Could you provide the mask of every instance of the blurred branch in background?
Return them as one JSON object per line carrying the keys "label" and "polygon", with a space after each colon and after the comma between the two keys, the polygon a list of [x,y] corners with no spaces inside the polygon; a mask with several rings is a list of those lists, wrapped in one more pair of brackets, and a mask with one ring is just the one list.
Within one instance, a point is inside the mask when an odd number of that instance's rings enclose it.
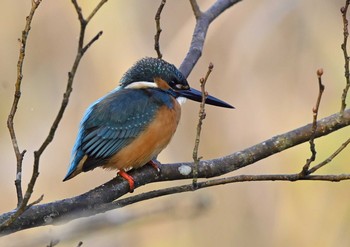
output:
{"label": "blurred branch in background", "polygon": [[[53,243],[66,242],[64,241],[78,242],[84,238],[87,234],[102,232],[107,229],[117,230],[117,228],[127,224],[134,223],[137,221],[143,224],[162,222],[164,218],[172,220],[179,220],[197,217],[203,214],[210,207],[212,202],[210,197],[196,195],[192,200],[180,202],[176,200],[170,199],[160,204],[158,204],[152,207],[145,207],[141,209],[126,210],[121,210],[117,212],[110,212],[93,216],[88,218],[78,220],[68,225],[58,226],[53,233],[41,234],[35,238],[31,238],[25,241],[27,247],[34,246],[40,246],[48,242],[48,238]],[[18,246],[23,246],[23,239],[18,239],[18,242],[11,243],[13,247]]]}
{"label": "blurred branch in background", "polygon": [[[200,161],[198,167],[198,178],[209,178],[219,176],[245,167],[265,158],[305,142],[310,142],[312,156],[303,168],[303,172],[288,174],[241,175],[209,180],[197,183],[197,188],[205,188],[229,183],[259,181],[282,181],[313,180],[337,182],[350,179],[350,174],[322,175],[311,174],[329,162],[350,143],[349,139],[325,161],[309,169],[311,162],[316,154],[314,146],[314,139],[324,136],[350,125],[350,109],[345,110],[345,101],[347,94],[347,90],[343,90],[342,101],[343,109],[341,114],[337,113],[316,121],[322,92],[321,73],[319,73],[319,99],[316,104],[312,123],[271,138],[245,149],[217,159]],[[27,210],[12,224],[1,231],[1,235],[7,234],[26,229],[46,225],[53,225],[79,218],[94,215],[142,201],[162,196],[194,190],[192,184],[151,191],[121,199],[118,199],[129,192],[129,185],[125,180],[118,177],[90,191],[75,197],[44,204],[34,205]],[[201,55],[207,31],[211,22],[225,10],[240,1],[218,0],[206,12],[201,12],[200,8],[195,0],[190,1],[196,19],[196,23],[189,51],[180,68],[184,75],[188,76]],[[195,167],[194,163],[177,163],[173,164],[159,164],[162,172],[158,176],[153,168],[146,166],[130,172],[135,181],[135,187],[139,187],[148,183],[192,178]],[[83,41],[79,40],[78,55],[83,55],[86,50],[99,36],[98,35],[84,47]],[[72,0],[83,28],[87,24],[76,1]],[[9,212],[0,215],[0,222],[6,222],[14,212]],[[345,9],[342,7],[343,19],[348,6],[350,1],[346,1]],[[346,49],[347,33],[344,31],[344,46]],[[348,61],[348,56],[345,52],[345,68]],[[73,81],[74,76],[70,72],[69,77]],[[344,21],[344,30],[348,23]],[[345,74],[349,74],[347,67]]]}

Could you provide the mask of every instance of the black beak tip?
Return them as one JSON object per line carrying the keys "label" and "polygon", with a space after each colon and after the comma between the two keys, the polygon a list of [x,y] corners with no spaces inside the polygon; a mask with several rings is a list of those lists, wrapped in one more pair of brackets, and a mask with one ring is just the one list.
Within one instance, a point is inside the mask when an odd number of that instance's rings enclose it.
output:
{"label": "black beak tip", "polygon": [[231,109],[235,109],[235,107],[223,101],[212,96],[208,95],[207,99],[206,100],[206,104],[209,104],[214,106],[227,108]]}
{"label": "black beak tip", "polygon": [[[201,102],[202,100],[202,93],[199,91],[193,88],[189,88],[191,89],[185,91],[181,91],[180,95],[184,97],[194,101]],[[220,107],[235,109],[233,106],[217,98],[210,95],[208,95],[205,103],[208,104]]]}

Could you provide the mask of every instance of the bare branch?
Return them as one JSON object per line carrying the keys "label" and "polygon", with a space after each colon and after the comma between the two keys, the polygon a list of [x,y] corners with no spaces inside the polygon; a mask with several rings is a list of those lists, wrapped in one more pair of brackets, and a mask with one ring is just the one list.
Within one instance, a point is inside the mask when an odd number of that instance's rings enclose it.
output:
{"label": "bare branch", "polygon": [[[308,175],[304,177],[300,177],[298,173],[296,174],[280,174],[246,175],[240,175],[229,177],[216,179],[212,179],[207,181],[197,183],[197,189],[201,189],[219,185],[242,182],[263,181],[285,181],[294,182],[298,180],[321,181],[337,182],[350,179],[350,174],[330,175]],[[119,200],[115,202],[111,202],[111,204],[115,205],[114,209],[129,205],[138,202],[159,197],[173,194],[186,192],[193,191],[193,185],[181,185],[183,186],[178,186],[147,192],[134,196],[124,199]]]}
{"label": "bare branch", "polygon": [[[20,205],[21,210],[17,210],[15,214],[15,218],[17,217],[25,210],[32,193],[36,180],[39,175],[39,165],[40,157],[43,152],[51,141],[53,140],[55,132],[62,117],[69,100],[69,97],[72,91],[72,85],[77,68],[81,58],[90,45],[99,38],[102,33],[97,34],[88,44],[84,47],[85,30],[88,23],[106,1],[107,0],[101,0],[100,2],[92,12],[87,19],[84,19],[81,8],[78,4],[76,0],[71,0],[74,6],[78,16],[81,26],[78,46],[78,50],[76,58],[71,71],[68,74],[68,81],[66,91],[64,94],[62,104],[58,114],[50,130],[49,134],[42,145],[38,150],[34,152],[34,163],[32,176],[23,200],[21,206]],[[205,28],[205,34],[210,22],[214,19],[227,8],[233,5],[236,1],[230,1],[218,0],[205,14],[203,20],[208,23]],[[192,6],[195,11],[199,9],[195,1],[192,1]],[[162,8],[159,8],[159,16],[160,14]],[[18,176],[22,173],[17,173]],[[33,1],[34,4],[37,3]]]}
{"label": "bare branch", "polygon": [[200,104],[199,114],[199,118],[197,126],[197,130],[196,134],[195,143],[193,151],[194,168],[193,171],[193,178],[192,185],[193,183],[193,187],[195,190],[197,185],[198,167],[199,161],[200,161],[202,157],[198,157],[198,150],[200,141],[200,137],[202,126],[203,120],[204,120],[206,116],[205,109],[205,101],[207,97],[208,94],[205,90],[205,86],[208,78],[213,69],[213,65],[214,64],[210,63],[205,77],[200,79],[201,90],[202,96],[202,100]]}
{"label": "bare branch", "polygon": [[[241,151],[217,159],[202,161],[197,157],[198,165],[191,163],[180,163],[159,165],[162,171],[159,175],[155,170],[147,166],[130,172],[135,181],[135,187],[139,187],[148,183],[184,179],[190,179],[194,177],[203,178],[209,178],[229,173],[299,144],[309,141],[312,154],[310,160],[315,160],[316,152],[314,145],[314,139],[328,134],[350,125],[350,109],[346,111],[346,105],[342,110],[342,114],[335,114],[317,121],[318,110],[322,92],[321,91],[314,111],[313,123],[272,138]],[[122,199],[117,199],[129,192],[129,184],[124,180],[118,177],[90,191],[78,196],[45,204],[36,205],[42,198],[24,207],[25,212],[19,214],[17,220],[0,232],[1,235],[7,234],[34,227],[45,225],[57,224],[74,219],[93,215],[141,201],[167,195],[194,190],[192,184],[168,188],[152,191]],[[230,183],[254,181],[282,181],[315,180],[336,182],[350,179],[350,174],[322,175],[310,175],[317,170],[328,163],[350,143],[350,138],[332,155],[325,161],[309,169],[311,161],[304,166],[303,173],[289,174],[242,175],[204,181],[196,184],[198,188],[203,188]],[[86,20],[84,19],[81,9],[76,0],[72,0],[81,24],[80,36],[76,58],[68,77],[67,89],[63,97],[62,105],[48,136],[42,146],[34,153],[35,157],[33,175],[27,190],[24,201],[30,198],[38,173],[40,155],[52,140],[61,117],[68,102],[72,87],[73,80],[80,60],[88,48],[99,38],[102,33],[97,34],[93,39],[84,46],[85,29],[87,24],[99,9],[107,0],[102,0]],[[196,0],[190,0],[193,11],[197,21],[190,49],[180,69],[187,77],[201,55],[207,30],[211,22],[225,10],[240,1],[228,0],[218,0],[205,12],[201,13]],[[0,223],[8,222],[19,210],[0,215]],[[321,90],[321,73],[319,73],[319,85]],[[344,105],[346,94],[344,89],[343,98]],[[345,48],[346,53],[346,39],[344,38]],[[344,53],[347,60],[348,56]]]}
{"label": "bare branch", "polygon": [[159,7],[157,11],[155,16],[156,26],[156,31],[157,31],[154,37],[155,42],[154,47],[154,48],[157,53],[157,56],[160,60],[163,56],[160,50],[160,46],[159,41],[162,30],[160,26],[160,19],[161,13],[163,9],[165,4],[166,4],[166,0],[161,0],[160,6]]}
{"label": "bare branch", "polygon": [[[1,223],[0,227],[0,231],[7,227],[11,224],[22,214],[31,206],[41,201],[42,197],[36,201],[28,205],[30,199],[34,189],[37,179],[39,175],[39,170],[40,158],[42,154],[53,139],[59,124],[62,118],[69,101],[70,93],[71,95],[74,77],[81,59],[86,51],[91,45],[94,42],[103,34],[100,31],[84,48],[84,38],[85,34],[86,26],[91,19],[97,11],[107,0],[102,0],[92,12],[87,20],[84,20],[81,9],[75,0],[71,0],[77,12],[78,16],[81,26],[80,34],[78,46],[78,51],[73,65],[71,70],[68,74],[68,80],[66,90],[63,96],[61,106],[55,119],[46,138],[38,150],[34,152],[34,161],[32,175],[26,191],[16,210],[12,214],[7,220]],[[32,5],[31,14],[33,15],[35,10],[38,6],[41,1],[36,2],[32,1]],[[29,32],[32,16],[27,19],[28,32]],[[23,62],[25,48],[22,44],[23,56],[22,60],[19,60]],[[20,78],[22,78],[21,69],[20,71]],[[21,172],[17,171],[17,177]],[[16,84],[16,93],[17,91],[17,82]],[[17,107],[17,104],[14,106]]]}
{"label": "bare branch", "polygon": [[319,91],[315,107],[313,109],[313,117],[312,130],[312,134],[309,141],[310,146],[311,156],[308,160],[307,158],[306,164],[303,167],[301,173],[300,171],[300,176],[304,176],[311,173],[308,172],[310,165],[316,158],[316,152],[314,140],[315,140],[315,136],[317,128],[317,120],[319,108],[322,96],[325,88],[322,82],[323,69],[318,69],[317,71],[318,81]]}
{"label": "bare branch", "polygon": [[[201,56],[206,36],[209,26],[213,20],[226,10],[241,0],[217,0],[207,11],[203,13],[198,17],[196,17],[196,25],[194,30],[190,47],[188,52],[186,56],[179,69],[185,77],[188,77],[193,68]],[[193,8],[193,4],[191,0],[192,9]]]}
{"label": "bare branch", "polygon": [[350,81],[349,62],[349,58],[347,50],[347,43],[349,34],[348,29],[348,21],[346,17],[348,9],[350,2],[349,0],[346,0],[345,6],[341,8],[342,17],[343,23],[343,34],[344,38],[341,47],[343,51],[345,66],[344,64],[345,72],[346,84],[344,90],[343,88],[343,92],[341,100],[341,111],[339,112],[343,113],[346,108],[346,99],[347,95],[350,85]]}
{"label": "bare branch", "polygon": [[108,0],[101,0],[98,4],[86,19],[86,22],[89,23],[90,21],[99,10]]}
{"label": "bare branch", "polygon": [[87,44],[83,47],[82,52],[84,54],[94,42],[98,40],[103,33],[103,31],[101,31],[95,35]]}
{"label": "bare branch", "polygon": [[80,22],[82,24],[83,22],[85,26],[86,24],[86,22],[83,16],[81,7],[78,5],[77,0],[72,0],[72,3],[75,8],[76,11]]}
{"label": "bare branch", "polygon": [[[104,212],[104,205],[109,204],[129,192],[129,184],[123,179],[116,177],[110,181],[90,191],[78,196],[45,204],[35,205],[30,208],[21,215],[18,220],[8,227],[2,230],[0,234],[2,235],[11,233],[29,228],[51,224],[57,224],[60,222],[93,215],[97,213]],[[309,124],[292,131],[279,135],[246,149],[221,158],[199,162],[198,178],[208,178],[222,175],[252,164],[267,157],[302,143],[309,141],[312,134],[312,124]],[[135,188],[149,183],[163,181],[170,181],[182,179],[192,179],[194,166],[193,163],[176,163],[174,164],[160,164],[161,174],[157,175],[157,173],[152,167],[146,166],[130,172],[135,181]],[[276,180],[294,181],[299,179],[306,180],[338,181],[348,179],[350,174],[340,175],[325,175],[327,176],[316,175],[301,177],[297,174],[288,174],[286,175],[263,175],[256,177],[248,175],[232,179],[241,181],[245,179],[248,181]],[[315,134],[315,138],[324,136],[346,126],[350,125],[350,109],[344,111],[343,116],[336,114],[330,116],[322,119],[317,122],[317,129]],[[133,203],[139,200],[144,200],[141,196],[136,195],[128,198],[117,201],[121,206],[125,206],[128,202]],[[189,187],[162,190],[161,194],[176,193],[172,191],[174,190],[181,192],[193,189],[192,183]],[[0,215],[0,222],[6,221],[14,212],[9,212]],[[200,188],[204,186],[214,186],[215,182],[206,181],[198,184]],[[151,198],[155,197],[151,195],[159,195],[159,191],[148,192]],[[183,167],[187,167],[191,172],[182,173]]]}
{"label": "bare branch", "polygon": [[190,3],[194,14],[197,20],[202,14],[202,13],[196,0],[190,0]]}
{"label": "bare branch", "polygon": [[[17,79],[15,85],[15,89],[14,100],[8,117],[7,124],[10,134],[12,143],[16,157],[17,161],[16,172],[16,178],[15,183],[17,195],[17,208],[19,208],[23,201],[22,182],[22,164],[24,156],[26,150],[20,151],[18,145],[18,143],[14,127],[14,119],[17,109],[18,105],[21,95],[21,85],[23,77],[22,73],[25,54],[27,41],[31,27],[31,23],[34,16],[36,9],[40,6],[41,0],[37,1],[32,1],[31,9],[29,14],[26,18],[26,23],[25,28],[22,32],[22,38],[19,40],[20,44],[20,50],[19,57],[17,65]],[[15,218],[11,218],[7,221],[0,225],[0,228],[7,225],[12,223]]]}
{"label": "bare branch", "polygon": [[336,151],[325,160],[317,165],[311,168],[308,172],[310,174],[314,173],[316,171],[332,161],[337,155],[345,149],[350,142],[350,138],[344,142]]}

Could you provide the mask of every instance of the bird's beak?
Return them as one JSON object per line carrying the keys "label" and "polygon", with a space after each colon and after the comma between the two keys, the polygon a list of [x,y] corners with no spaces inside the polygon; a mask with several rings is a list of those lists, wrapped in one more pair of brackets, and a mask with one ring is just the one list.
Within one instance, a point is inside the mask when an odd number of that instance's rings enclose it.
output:
{"label": "bird's beak", "polygon": [[[188,89],[190,90],[177,91],[179,94],[181,96],[194,101],[201,102],[202,100],[202,93],[199,91],[193,88]],[[234,107],[227,103],[221,100],[210,95],[208,95],[206,99],[205,103],[208,104],[221,107],[230,108],[234,108]]]}

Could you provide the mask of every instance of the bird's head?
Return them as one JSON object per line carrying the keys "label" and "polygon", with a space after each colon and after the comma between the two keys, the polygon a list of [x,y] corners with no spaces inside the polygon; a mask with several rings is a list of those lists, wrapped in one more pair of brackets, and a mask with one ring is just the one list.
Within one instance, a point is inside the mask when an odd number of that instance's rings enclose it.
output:
{"label": "bird's head", "polygon": [[[182,97],[199,102],[201,102],[202,98],[201,92],[197,90],[190,87],[186,79],[183,75],[174,65],[167,62],[161,59],[147,57],[142,59],[137,62],[125,73],[120,82],[122,88],[145,88],[149,87],[158,88],[170,92],[175,98]],[[212,96],[208,95],[206,101],[207,104],[223,107],[230,108],[234,108],[234,107],[223,101]]]}

